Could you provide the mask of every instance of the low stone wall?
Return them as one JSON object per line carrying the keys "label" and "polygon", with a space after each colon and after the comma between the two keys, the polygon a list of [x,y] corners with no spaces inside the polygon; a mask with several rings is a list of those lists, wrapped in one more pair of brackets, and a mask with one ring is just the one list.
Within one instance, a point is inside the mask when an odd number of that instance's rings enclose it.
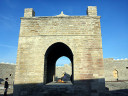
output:
{"label": "low stone wall", "polygon": [[[120,60],[122,59],[118,60],[119,59],[115,60],[112,58],[106,58],[105,60],[104,58],[104,63],[105,77],[105,81],[116,81],[116,80],[118,77],[118,80],[128,80],[128,59]],[[114,70],[117,70],[117,74],[117,78],[115,78],[114,77]]]}
{"label": "low stone wall", "polygon": [[[104,69],[105,77],[105,81],[117,81],[117,79],[120,80],[128,80],[128,59],[125,59],[121,60],[123,59],[118,60],[120,59],[115,60],[112,58],[107,58],[105,59],[104,60]],[[57,67],[56,74],[57,72],[56,76],[61,77],[63,73],[64,72],[69,73],[67,74],[71,75],[71,66],[67,64],[66,64],[62,67]],[[114,70],[118,71],[117,72],[117,78],[114,77]]]}
{"label": "low stone wall", "polygon": [[[105,81],[116,81],[117,79],[117,78],[114,78],[114,74],[113,71],[116,70],[117,70],[118,74],[117,72],[118,77],[118,80],[128,80],[128,59],[122,60],[115,60],[112,58],[108,58],[104,59],[104,67],[105,77]],[[0,83],[2,83],[5,78],[8,77],[9,79],[9,83],[12,84],[13,84],[14,77],[15,71],[15,66],[17,65],[13,64],[8,64],[0,63]],[[60,66],[56,67],[55,79],[56,78],[61,78],[63,73],[66,72],[70,77],[72,73],[72,71],[71,66],[67,64],[63,65],[65,66]]]}
{"label": "low stone wall", "polygon": [[[105,81],[117,81],[117,79],[120,80],[128,80],[128,59],[119,59],[121,60],[118,59],[116,60],[112,58],[107,58],[105,59],[104,60],[104,71],[105,75],[104,73],[105,77]],[[56,74],[57,72],[56,76],[61,77],[63,73],[64,72],[69,73],[67,74],[71,75],[71,66],[67,64],[66,64],[62,67],[57,67]],[[117,72],[117,77],[118,78],[114,77],[114,73],[115,69]]]}
{"label": "low stone wall", "polygon": [[17,65],[11,64],[0,63],[0,83],[4,83],[2,82],[6,79],[4,78],[9,78],[9,82],[8,80],[9,84],[13,84],[13,82],[15,74],[15,66]]}

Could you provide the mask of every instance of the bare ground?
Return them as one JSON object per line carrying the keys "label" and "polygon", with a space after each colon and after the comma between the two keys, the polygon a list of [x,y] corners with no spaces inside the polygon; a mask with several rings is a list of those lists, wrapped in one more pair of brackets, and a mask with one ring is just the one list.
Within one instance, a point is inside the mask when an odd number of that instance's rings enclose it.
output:
{"label": "bare ground", "polygon": [[[123,81],[121,82],[106,82],[105,84],[107,92],[106,90],[106,96],[128,96],[128,81]],[[13,96],[13,88],[12,87],[8,89],[8,96]],[[4,91],[3,87],[4,86],[0,84],[0,96],[3,96]],[[11,84],[11,86],[12,86],[12,85]],[[108,89],[109,89],[109,90],[108,91]]]}

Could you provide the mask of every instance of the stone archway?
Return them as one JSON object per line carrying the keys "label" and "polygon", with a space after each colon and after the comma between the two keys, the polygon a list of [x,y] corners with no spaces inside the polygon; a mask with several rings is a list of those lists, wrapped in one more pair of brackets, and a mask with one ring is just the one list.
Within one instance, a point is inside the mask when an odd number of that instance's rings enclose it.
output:
{"label": "stone archway", "polygon": [[45,58],[44,61],[44,82],[45,84],[53,81],[53,77],[55,74],[55,64],[58,58],[62,56],[65,56],[69,58],[72,64],[72,76],[73,74],[73,54],[71,50],[66,44],[59,42],[52,44],[47,50],[44,57]]}
{"label": "stone archway", "polygon": [[[62,14],[55,16],[48,16],[34,17],[35,15],[34,9],[30,8],[25,9],[24,16],[25,17],[21,17],[21,22],[19,38],[17,56],[17,61],[15,77],[14,86],[14,96],[21,96],[21,94],[26,93],[23,96],[31,94],[32,90],[32,85],[35,90],[35,86],[39,86],[40,84],[45,84],[53,81],[53,76],[55,73],[55,63],[58,58],[62,56],[65,56],[69,58],[72,63],[73,86],[71,86],[71,89],[73,89],[73,93],[69,96],[74,96],[75,93],[81,93],[81,96],[85,96],[86,95],[91,96],[95,94],[96,95],[104,93],[105,86],[104,75],[103,55],[102,48],[101,28],[100,23],[100,16],[97,16],[97,8],[94,6],[88,6],[87,12],[87,16],[70,16]],[[48,90],[44,88],[48,86],[43,85],[43,89]],[[37,96],[41,96],[43,95],[39,95]],[[81,90],[82,92],[79,91]]]}

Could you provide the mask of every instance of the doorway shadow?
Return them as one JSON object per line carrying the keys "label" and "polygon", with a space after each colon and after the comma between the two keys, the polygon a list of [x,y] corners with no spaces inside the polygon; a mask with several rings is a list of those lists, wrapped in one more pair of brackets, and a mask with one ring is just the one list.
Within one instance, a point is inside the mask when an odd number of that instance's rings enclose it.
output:
{"label": "doorway shadow", "polygon": [[[7,94],[7,96],[13,96],[13,94]],[[0,94],[0,96],[3,96],[5,94]]]}

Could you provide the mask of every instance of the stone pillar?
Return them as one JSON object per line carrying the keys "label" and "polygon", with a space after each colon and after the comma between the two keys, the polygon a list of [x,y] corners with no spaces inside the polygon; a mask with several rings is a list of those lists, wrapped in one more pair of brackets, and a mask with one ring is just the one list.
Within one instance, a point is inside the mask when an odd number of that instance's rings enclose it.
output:
{"label": "stone pillar", "polygon": [[87,13],[88,16],[97,16],[97,7],[95,6],[88,6]]}
{"label": "stone pillar", "polygon": [[26,8],[24,11],[24,17],[34,17],[35,16],[35,12],[34,12],[33,8]]}

